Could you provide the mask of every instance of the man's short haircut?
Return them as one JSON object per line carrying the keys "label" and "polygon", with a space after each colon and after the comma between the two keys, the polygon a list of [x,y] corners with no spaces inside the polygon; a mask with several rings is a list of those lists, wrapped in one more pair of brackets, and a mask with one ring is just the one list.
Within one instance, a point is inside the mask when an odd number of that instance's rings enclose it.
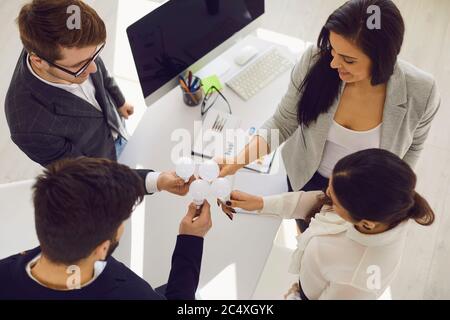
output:
{"label": "man's short haircut", "polygon": [[141,202],[145,193],[143,182],[139,175],[126,166],[106,159],[79,158],[77,159],[65,159],[52,163],[38,178],[33,187],[33,199],[35,211],[35,226],[43,255],[54,263],[70,265],[88,257],[98,245],[107,240],[116,240],[117,230],[124,221],[128,219],[135,206]]}
{"label": "man's short haircut", "polygon": [[[33,52],[40,57],[53,63],[57,60],[63,59],[61,52],[61,48],[84,48],[90,46],[96,46],[106,41],[106,30],[104,22],[98,15],[95,10],[80,0],[34,0],[23,6],[18,16],[17,21],[19,27],[20,37],[25,48],[29,53]],[[72,4],[80,8],[80,29],[69,29],[67,23],[72,13],[67,13],[68,9]]]}

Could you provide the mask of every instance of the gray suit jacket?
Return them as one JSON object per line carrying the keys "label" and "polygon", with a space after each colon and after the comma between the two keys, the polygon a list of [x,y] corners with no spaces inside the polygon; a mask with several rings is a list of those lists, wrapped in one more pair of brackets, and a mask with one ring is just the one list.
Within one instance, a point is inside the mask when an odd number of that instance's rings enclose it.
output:
{"label": "gray suit jacket", "polygon": [[62,89],[51,86],[41,81],[31,74],[26,64],[27,54],[24,49],[16,66],[6,98],[5,105],[5,112],[12,139],[17,146],[32,160],[44,166],[62,158],[75,158],[81,156],[107,158],[116,161],[116,154],[114,141],[111,131],[111,127],[119,132],[119,124],[114,109],[123,105],[125,100],[119,88],[114,80],[109,74],[101,59],[97,58],[96,63],[98,68],[97,72],[91,75],[96,91],[96,98],[102,110],[101,112],[84,100]]}
{"label": "gray suit jacket", "polygon": [[[419,157],[430,129],[432,121],[440,106],[440,99],[435,82],[432,76],[403,61],[398,61],[393,74],[387,84],[387,96],[384,109],[381,139],[381,148],[392,152],[406,161],[410,166],[414,167]],[[274,115],[264,123],[261,129],[266,129],[269,134],[259,131],[271,146],[272,143],[270,129],[279,129],[280,144],[286,142],[282,152],[284,162],[288,176],[294,190],[300,190],[311,178],[319,167],[330,127],[339,103],[340,96],[326,114],[321,114],[316,121],[307,128],[303,129],[305,144],[302,137],[301,129],[297,121],[297,105],[300,97],[299,88],[309,69],[315,61],[318,48],[312,44],[305,52],[293,72],[293,80],[295,84],[291,82]]]}

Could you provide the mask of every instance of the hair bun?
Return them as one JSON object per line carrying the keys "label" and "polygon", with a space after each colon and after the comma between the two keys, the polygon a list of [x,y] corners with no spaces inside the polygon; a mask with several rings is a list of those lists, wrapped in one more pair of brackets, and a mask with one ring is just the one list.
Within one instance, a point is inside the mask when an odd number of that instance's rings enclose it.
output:
{"label": "hair bun", "polygon": [[430,206],[428,202],[418,193],[414,190],[414,204],[408,212],[408,216],[413,219],[418,223],[425,226],[431,225],[434,222],[435,218],[433,211]]}

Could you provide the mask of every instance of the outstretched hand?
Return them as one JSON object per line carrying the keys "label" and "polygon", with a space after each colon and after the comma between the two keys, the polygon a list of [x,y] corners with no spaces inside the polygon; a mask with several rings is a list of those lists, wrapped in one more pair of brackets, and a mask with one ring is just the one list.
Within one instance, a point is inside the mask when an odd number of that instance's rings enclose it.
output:
{"label": "outstretched hand", "polygon": [[253,211],[262,210],[264,203],[262,197],[249,194],[241,191],[235,190],[230,194],[230,200],[225,202],[225,203],[218,199],[218,205],[222,207],[222,211],[226,214],[232,219],[236,212],[234,208],[240,208],[247,211]]}
{"label": "outstretched hand", "polygon": [[235,175],[237,171],[241,169],[243,166],[238,164],[236,159],[215,158],[214,160],[218,163],[220,170],[219,176],[221,177],[225,177]]}
{"label": "outstretched hand", "polygon": [[187,182],[181,178],[177,176],[175,172],[162,172],[158,178],[157,185],[158,190],[170,192],[170,193],[182,196],[186,195],[188,193],[190,184],[196,179],[193,175]]}

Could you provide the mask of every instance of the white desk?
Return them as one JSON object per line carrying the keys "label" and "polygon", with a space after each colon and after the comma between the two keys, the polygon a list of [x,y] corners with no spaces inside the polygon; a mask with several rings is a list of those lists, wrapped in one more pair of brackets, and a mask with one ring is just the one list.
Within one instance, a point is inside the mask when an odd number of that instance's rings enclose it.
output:
{"label": "white desk", "polygon": [[[261,217],[243,214],[236,216],[233,223],[220,211],[212,199],[211,203],[213,222],[213,227],[206,237],[205,242],[198,298],[207,299],[251,299],[269,254],[280,223],[279,219],[271,217]],[[141,213],[134,214],[132,218],[133,231],[128,225],[117,254],[127,262],[130,257],[130,246],[133,252],[131,256],[131,267],[154,287],[166,283],[170,269],[171,257],[178,232],[179,223],[186,212],[190,199],[186,197],[177,197],[166,193],[162,193],[147,197]],[[147,109],[139,125],[119,161],[133,168],[151,168],[159,171],[174,170],[174,165],[171,160],[171,151],[178,141],[171,141],[171,135],[174,130],[184,128],[193,134],[195,121],[201,120],[199,107],[193,108],[186,107],[182,101],[180,88],[175,88],[156,103]],[[286,90],[290,79],[290,71],[288,71],[246,103],[227,87],[222,91],[230,103],[234,114],[241,119],[243,128],[260,125],[272,115]],[[253,186],[261,186],[261,181],[268,187],[261,193],[281,193],[287,190],[284,168],[272,171],[271,175],[263,176],[247,172],[239,172],[235,179],[235,188],[254,192]],[[261,48],[274,44],[255,36],[249,36],[219,57],[232,63],[234,55],[240,47],[250,43]],[[301,53],[294,54],[284,46],[279,48],[294,61]],[[284,39],[281,35],[276,39]]]}

